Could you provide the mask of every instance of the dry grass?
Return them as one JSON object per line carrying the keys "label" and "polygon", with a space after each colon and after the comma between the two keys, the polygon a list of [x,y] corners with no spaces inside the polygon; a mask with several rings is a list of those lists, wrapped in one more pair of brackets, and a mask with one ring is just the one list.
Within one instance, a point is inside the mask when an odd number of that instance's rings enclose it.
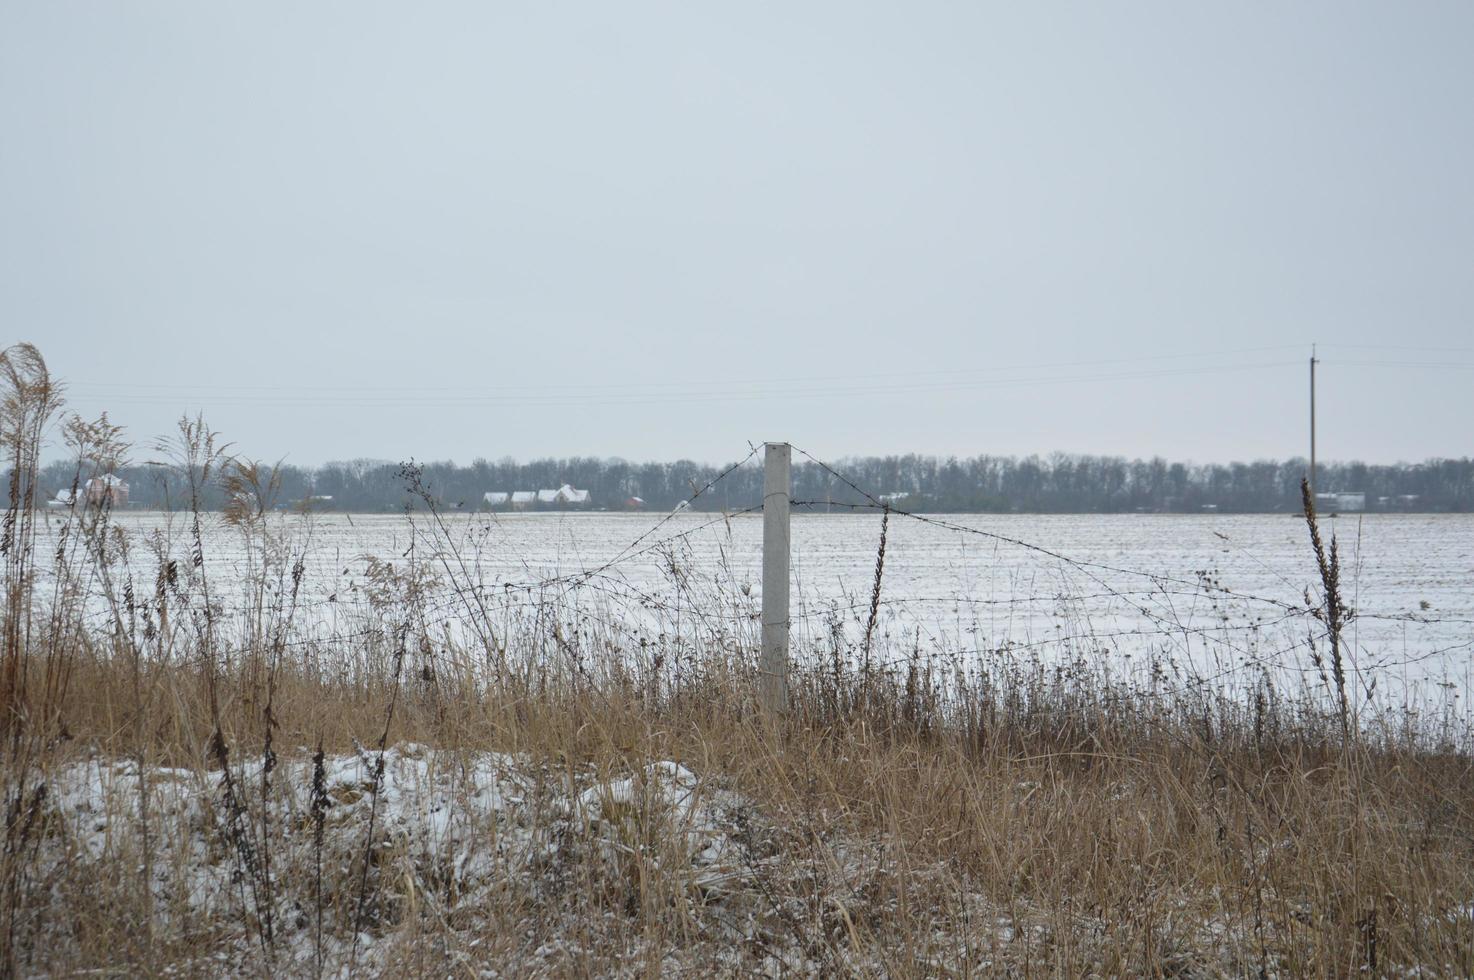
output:
{"label": "dry grass", "polygon": [[[448,882],[405,840],[393,874],[376,872],[369,883],[371,916],[362,970],[625,972],[776,969],[919,975],[982,973],[1244,975],[1329,975],[1420,963],[1445,976],[1474,971],[1474,777],[1468,756],[1387,743],[1359,750],[1350,766],[1337,742],[1300,730],[1266,740],[1119,705],[1069,719],[999,717],[971,732],[939,722],[923,734],[891,717],[831,717],[808,701],[778,729],[754,721],[745,677],[717,675],[689,688],[679,701],[649,698],[634,678],[592,688],[403,690],[387,744],[413,742],[441,748],[446,766],[488,750],[508,754],[523,777],[578,792],[666,760],[680,760],[709,790],[733,793],[752,839],[735,887],[723,894],[691,885],[692,867],[663,853],[659,836],[637,833],[626,861],[605,861],[590,845],[599,832],[571,823],[546,866],[527,865],[493,889]],[[144,892],[138,866],[121,852],[99,862],[62,861],[22,888],[16,966],[23,972],[193,969],[219,952],[238,970],[272,972],[275,955],[262,946],[255,900],[246,895],[205,915],[171,918]],[[78,670],[64,723],[72,737],[47,751],[33,784],[85,758],[132,758],[210,770],[207,678],[193,670],[148,671],[148,724],[136,725],[128,673],[103,660]],[[387,689],[363,683],[331,684],[289,673],[279,680],[276,709],[284,758],[303,764],[319,738],[332,756],[375,741],[383,731]],[[233,761],[243,762],[250,832],[277,852],[278,947],[302,950],[301,926],[287,920],[315,894],[301,848],[312,827],[262,829],[252,776],[259,771],[259,719],[247,677],[221,676]],[[341,966],[355,912],[356,856],[330,894],[329,965]],[[282,765],[276,793],[308,794],[307,768]],[[138,823],[138,803],[123,796],[105,823]],[[222,828],[228,821],[217,769],[207,781]],[[68,820],[47,824],[48,846],[67,848]],[[230,862],[228,835],[220,829],[215,860]],[[338,842],[367,840],[361,820]]]}
{"label": "dry grass", "polygon": [[[458,591],[463,627],[452,635],[426,617],[428,577],[464,575],[432,522],[423,553],[369,570],[374,593],[359,618],[326,637],[297,623],[300,556],[273,529],[257,469],[229,461],[194,422],[173,447],[181,472],[228,482],[232,520],[255,560],[249,582],[230,585],[260,601],[226,613],[213,598],[197,522],[185,517],[176,542],[127,542],[101,510],[70,513],[53,580],[40,587],[33,550],[10,571],[4,701],[5,849],[0,858],[0,970],[8,974],[518,975],[707,974],[1299,976],[1474,973],[1474,758],[1467,732],[1400,715],[1350,719],[1338,693],[1260,689],[1248,700],[1187,688],[1145,690],[1080,665],[1022,661],[976,670],[914,650],[864,650],[895,670],[854,670],[832,651],[798,649],[789,716],[764,720],[754,706],[756,643],[740,629],[721,642],[636,638],[604,616],[560,607],[556,594],[522,619],[496,618],[468,587]],[[118,458],[117,433],[104,426],[77,432],[79,471]],[[23,503],[7,517],[17,542],[36,539]],[[16,432],[38,431],[35,404],[10,412]]]}

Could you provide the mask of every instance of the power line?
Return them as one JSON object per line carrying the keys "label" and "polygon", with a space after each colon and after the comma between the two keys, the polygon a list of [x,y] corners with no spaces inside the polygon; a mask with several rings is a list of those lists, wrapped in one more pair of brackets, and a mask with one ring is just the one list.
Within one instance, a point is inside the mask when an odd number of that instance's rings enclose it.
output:
{"label": "power line", "polygon": [[[761,379],[746,379],[726,377],[678,381],[658,380],[633,382],[497,385],[497,391],[570,392],[669,389],[708,389],[719,386],[763,386],[806,385],[825,382],[865,381],[903,377],[927,378],[942,377],[966,377],[1012,371],[1041,370],[1219,357],[1297,349],[1304,345],[1282,344],[1207,351],[1141,355],[1127,357],[1006,364],[978,368],[797,376]],[[113,381],[95,382],[73,382],[72,387],[172,391],[220,391],[382,393],[384,386],[263,385],[223,385],[207,383],[173,384]],[[483,393],[487,386],[417,386],[395,384],[397,391],[454,392]]]}
{"label": "power line", "polygon": [[[939,383],[874,384],[777,390],[723,391],[688,389],[663,392],[634,392],[626,394],[552,395],[381,396],[375,398],[260,395],[194,395],[189,402],[222,406],[332,407],[353,408],[409,408],[540,407],[559,404],[632,406],[724,402],[767,401],[777,398],[804,399],[1038,387],[1065,384],[1075,385],[1119,381],[1166,379],[1197,375],[1236,373],[1299,365],[1300,361],[1273,361],[1208,367],[1065,375],[1059,376],[982,379]],[[180,404],[177,396],[120,393],[112,395],[85,395],[77,401],[123,405]]]}
{"label": "power line", "polygon": [[1328,361],[1321,357],[1321,362],[1337,366],[1394,367],[1464,370],[1474,369],[1474,363],[1439,361],[1403,361],[1381,360],[1349,360],[1335,359]]}
{"label": "power line", "polygon": [[1409,345],[1336,343],[1320,343],[1321,347],[1344,349],[1388,350],[1414,352],[1457,352],[1474,353],[1474,347],[1468,346],[1423,346]]}

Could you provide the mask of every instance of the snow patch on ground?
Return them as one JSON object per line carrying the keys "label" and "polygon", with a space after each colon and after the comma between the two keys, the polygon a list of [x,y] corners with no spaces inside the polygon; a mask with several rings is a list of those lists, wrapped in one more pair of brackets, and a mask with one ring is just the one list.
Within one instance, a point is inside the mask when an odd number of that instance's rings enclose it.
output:
{"label": "snow patch on ground", "polygon": [[[93,757],[47,774],[35,906],[52,910],[44,944],[32,950],[22,972],[41,976],[80,968],[87,940],[69,920],[84,893],[88,909],[114,910],[136,929],[141,907],[150,908],[155,970],[193,975],[679,975],[695,973],[765,976],[883,974],[900,964],[925,972],[1016,973],[1064,941],[1097,945],[1107,973],[1113,916],[1083,911],[1066,922],[1005,895],[990,894],[945,861],[896,860],[906,844],[880,832],[859,835],[843,815],[817,808],[774,813],[677,761],[660,760],[611,772],[505,753],[442,750],[406,742],[383,751],[360,749],[314,762],[305,749],[268,767],[259,759],[213,770],[137,766],[133,761]],[[1174,909],[1154,956],[1184,973],[1234,975],[1254,971],[1262,941],[1249,918],[1230,916],[1230,896],[1186,891],[1152,898]],[[1460,899],[1431,924],[1465,931],[1474,920],[1474,907]],[[1046,806],[1035,783],[1017,785],[1028,805]],[[139,906],[140,882],[147,882],[147,906]]]}
{"label": "snow patch on ground", "polygon": [[450,752],[406,742],[381,752],[365,750],[325,757],[319,769],[305,752],[267,767],[260,759],[216,771],[139,767],[131,760],[92,758],[50,774],[47,791],[57,831],[47,839],[49,866],[136,867],[147,881],[157,923],[166,929],[234,928],[231,966],[243,968],[261,953],[260,931],[270,931],[274,969],[307,969],[321,956],[325,970],[391,969],[380,941],[410,914],[475,918],[479,900],[515,890],[530,904],[558,908],[578,869],[597,862],[599,875],[619,886],[638,877],[637,862],[682,876],[694,893],[713,898],[755,871],[753,852],[733,839],[749,833],[755,811],[747,799],[707,784],[689,768],[667,760],[615,776],[546,766],[518,756],[491,752]]}

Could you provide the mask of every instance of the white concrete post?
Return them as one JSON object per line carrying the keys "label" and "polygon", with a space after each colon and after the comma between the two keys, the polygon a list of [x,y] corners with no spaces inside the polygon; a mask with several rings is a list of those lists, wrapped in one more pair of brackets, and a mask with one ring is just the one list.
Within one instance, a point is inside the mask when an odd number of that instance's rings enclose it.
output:
{"label": "white concrete post", "polygon": [[759,684],[759,700],[765,710],[773,714],[781,714],[787,710],[788,685],[790,570],[790,482],[791,448],[788,443],[770,443],[765,445],[765,468],[763,508],[762,642]]}

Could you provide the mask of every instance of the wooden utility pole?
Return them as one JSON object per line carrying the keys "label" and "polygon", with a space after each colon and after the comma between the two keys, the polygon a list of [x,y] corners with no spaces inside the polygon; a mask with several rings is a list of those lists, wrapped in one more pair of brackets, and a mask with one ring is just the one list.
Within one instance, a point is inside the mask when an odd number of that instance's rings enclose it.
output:
{"label": "wooden utility pole", "polygon": [[1315,355],[1315,345],[1312,345],[1312,353],[1309,364],[1310,372],[1310,454],[1308,481],[1313,502],[1316,485],[1316,393],[1315,388],[1317,359]]}
{"label": "wooden utility pole", "polygon": [[769,714],[781,714],[787,710],[789,649],[791,450],[789,443],[766,443],[763,513],[762,638],[758,700]]}

